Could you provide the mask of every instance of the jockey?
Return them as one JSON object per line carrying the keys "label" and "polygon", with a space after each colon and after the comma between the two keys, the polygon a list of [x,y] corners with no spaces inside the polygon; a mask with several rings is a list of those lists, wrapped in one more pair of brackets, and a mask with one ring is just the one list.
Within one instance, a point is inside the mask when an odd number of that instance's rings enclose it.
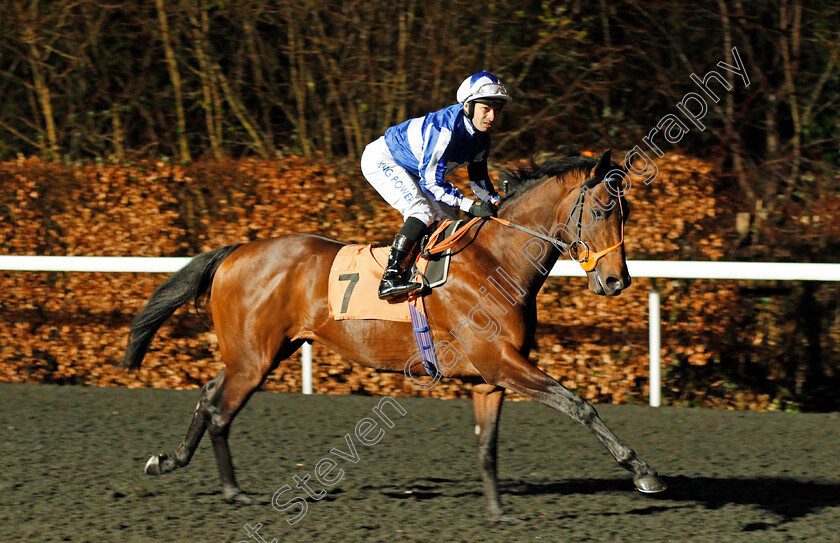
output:
{"label": "jockey", "polygon": [[[453,208],[458,208],[472,216],[481,217],[495,216],[500,200],[489,177],[487,166],[490,144],[489,132],[501,110],[512,99],[497,77],[487,72],[480,72],[465,79],[455,94],[459,103],[388,128],[383,136],[366,146],[361,159],[362,173],[379,194],[404,217],[404,224],[394,239],[378,293],[380,299],[397,300],[422,287],[420,283],[412,282],[406,274],[419,249],[418,243],[427,228],[433,221],[456,217]],[[464,196],[446,178],[447,173],[468,165],[469,185],[478,202]]]}

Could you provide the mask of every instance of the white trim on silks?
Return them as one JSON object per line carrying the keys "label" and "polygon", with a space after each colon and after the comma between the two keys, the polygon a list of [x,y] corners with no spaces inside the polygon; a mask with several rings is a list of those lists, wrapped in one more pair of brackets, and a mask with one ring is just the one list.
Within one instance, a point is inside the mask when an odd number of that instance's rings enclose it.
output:
{"label": "white trim on silks", "polygon": [[476,131],[475,127],[470,118],[465,115],[464,118],[464,126],[467,131],[470,135],[474,135]]}
{"label": "white trim on silks", "polygon": [[441,166],[440,162],[451,140],[452,132],[445,128],[441,128],[433,149],[428,154],[428,149],[424,149],[424,153],[427,153],[429,157],[427,166],[423,176],[425,180],[425,190],[432,194],[436,200],[445,204],[452,206],[457,206],[460,202],[460,198],[454,194],[450,194],[439,185],[437,183],[437,179],[438,171]]}
{"label": "white trim on silks", "polygon": [[419,164],[422,164],[423,154],[423,145],[425,141],[423,136],[422,129],[424,121],[424,117],[420,117],[411,120],[406,129],[406,133],[410,148],[412,152]]}
{"label": "white trim on silks", "polygon": [[470,181],[469,186],[477,198],[482,201],[490,201],[491,196],[487,188],[478,183],[474,181]]}

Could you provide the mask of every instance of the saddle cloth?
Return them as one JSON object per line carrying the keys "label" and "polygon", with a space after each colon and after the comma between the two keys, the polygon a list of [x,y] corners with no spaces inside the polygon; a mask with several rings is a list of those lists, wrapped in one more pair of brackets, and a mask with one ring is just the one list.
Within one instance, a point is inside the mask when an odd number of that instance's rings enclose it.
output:
{"label": "saddle cloth", "polygon": [[[418,297],[408,301],[393,303],[379,299],[379,283],[388,261],[389,246],[375,247],[371,245],[346,245],[339,250],[330,269],[329,290],[330,318],[334,320],[363,319],[374,319],[401,322],[411,322],[407,304],[412,303],[421,313],[425,314],[422,298]],[[449,263],[451,250],[428,258],[418,257],[413,270],[423,276],[426,284],[430,289],[444,284],[449,274]],[[443,238],[456,227],[458,223],[453,223],[443,234]]]}
{"label": "saddle cloth", "polygon": [[330,317],[335,320],[360,319],[373,319],[403,322],[410,322],[408,302],[392,303],[378,298],[378,287],[387,262],[390,248],[386,246],[382,247],[374,247],[370,245],[347,245],[338,252],[331,267],[329,279],[329,305]]}
{"label": "saddle cloth", "polygon": [[[377,247],[356,244],[346,246],[339,250],[333,262],[329,277],[328,293],[330,317],[335,320],[362,319],[374,319],[401,322],[411,322],[411,317],[408,307],[409,303],[425,315],[422,297],[416,297],[406,301],[392,303],[378,298],[378,287],[387,262],[390,246]],[[451,251],[448,250],[441,254],[433,256],[429,259],[418,257],[415,263],[415,271],[425,278],[425,282],[430,289],[444,284],[447,278]],[[446,236],[457,224],[453,223],[444,233],[442,237]]]}

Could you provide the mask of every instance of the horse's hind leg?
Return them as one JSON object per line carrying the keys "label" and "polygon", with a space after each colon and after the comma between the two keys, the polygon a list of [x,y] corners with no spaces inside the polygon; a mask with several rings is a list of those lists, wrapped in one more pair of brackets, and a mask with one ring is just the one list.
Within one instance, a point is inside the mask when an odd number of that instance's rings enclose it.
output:
{"label": "horse's hind leg", "polygon": [[488,518],[495,521],[504,520],[497,482],[497,442],[499,417],[504,398],[505,389],[487,384],[480,384],[473,387],[473,403],[476,426],[476,432],[479,444],[479,461],[481,465],[484,490]]}
{"label": "horse's hind leg", "polygon": [[275,356],[265,359],[258,356],[248,357],[240,354],[235,363],[227,362],[227,374],[219,394],[218,401],[208,408],[207,429],[210,435],[221,478],[223,499],[229,503],[250,504],[251,500],[240,488],[237,484],[228,442],[230,426],[234,417],[277,364],[292,355],[302,344],[303,340],[284,343]]}
{"label": "horse's hind leg", "polygon": [[190,461],[207,427],[206,420],[208,407],[212,405],[217,396],[224,381],[224,369],[219,376],[204,385],[190,425],[185,438],[175,450],[172,456],[165,454],[153,455],[147,462],[144,470],[147,475],[161,475],[187,465]]}

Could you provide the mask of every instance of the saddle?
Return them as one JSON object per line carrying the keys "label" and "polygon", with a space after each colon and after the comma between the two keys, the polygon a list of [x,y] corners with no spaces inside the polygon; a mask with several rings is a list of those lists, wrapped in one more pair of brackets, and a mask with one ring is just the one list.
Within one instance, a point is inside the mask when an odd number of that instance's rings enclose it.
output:
{"label": "saddle", "polygon": [[411,273],[419,273],[419,263],[423,260],[427,261],[422,277],[423,282],[427,289],[426,294],[432,289],[444,284],[448,278],[448,274],[452,250],[450,246],[443,251],[434,254],[428,251],[439,245],[438,240],[447,240],[465,221],[460,220],[456,221],[443,221],[437,224],[433,233],[426,236],[422,239],[419,253]]}
{"label": "saddle", "polygon": [[451,257],[451,248],[433,252],[435,247],[441,247],[439,240],[447,238],[464,222],[443,221],[433,233],[422,240],[419,254],[411,270],[426,287],[418,294],[403,302],[393,303],[378,298],[378,286],[385,268],[390,248],[386,246],[378,247],[371,245],[347,245],[338,252],[331,267],[329,279],[329,303],[330,317],[335,320],[364,319],[376,319],[410,323],[409,303],[423,313],[422,297],[431,293],[433,289],[443,285],[447,280]]}

